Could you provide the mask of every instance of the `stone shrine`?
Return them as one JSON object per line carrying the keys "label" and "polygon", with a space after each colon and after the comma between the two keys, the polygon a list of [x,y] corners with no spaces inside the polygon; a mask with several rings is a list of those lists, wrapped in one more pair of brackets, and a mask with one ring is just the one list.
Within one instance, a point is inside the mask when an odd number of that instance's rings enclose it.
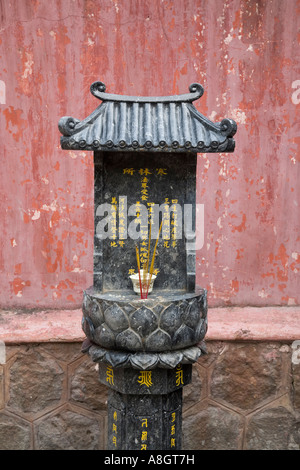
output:
{"label": "stone shrine", "polygon": [[[108,450],[177,450],[181,448],[181,432],[182,388],[191,382],[192,365],[205,351],[204,339],[207,328],[207,305],[206,290],[196,286],[195,277],[197,234],[201,220],[196,219],[196,175],[197,153],[233,152],[235,144],[233,139],[237,126],[233,120],[224,119],[219,123],[213,123],[197,111],[192,103],[204,93],[202,85],[192,83],[187,94],[159,97],[136,97],[108,94],[102,81],[91,85],[91,93],[102,101],[92,114],[82,121],[69,117],[60,118],[61,148],[68,150],[89,150],[94,152],[94,218],[95,224],[94,247],[94,284],[84,292],[82,326],[87,338],[82,347],[99,366],[99,380],[109,388],[108,411]],[[137,291],[133,285],[134,275],[137,281]],[[155,281],[150,289],[150,280]]]}

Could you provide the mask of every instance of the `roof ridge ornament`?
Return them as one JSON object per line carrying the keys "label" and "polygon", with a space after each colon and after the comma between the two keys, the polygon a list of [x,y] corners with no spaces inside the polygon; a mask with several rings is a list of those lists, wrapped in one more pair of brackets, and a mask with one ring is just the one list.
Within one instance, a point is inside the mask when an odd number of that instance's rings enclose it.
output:
{"label": "roof ridge ornament", "polygon": [[106,93],[106,85],[100,81],[96,81],[91,85],[90,90],[93,95],[99,99],[103,101],[125,102],[138,103],[159,103],[182,102],[192,102],[200,98],[204,94],[204,89],[202,85],[198,83],[192,83],[189,87],[190,93],[183,94],[179,95],[161,96],[132,96],[113,94]]}

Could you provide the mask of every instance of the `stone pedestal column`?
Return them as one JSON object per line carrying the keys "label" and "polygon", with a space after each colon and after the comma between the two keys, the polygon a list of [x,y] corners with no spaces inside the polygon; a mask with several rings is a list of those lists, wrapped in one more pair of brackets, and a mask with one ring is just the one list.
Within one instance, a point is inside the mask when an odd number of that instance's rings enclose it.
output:
{"label": "stone pedestal column", "polygon": [[152,370],[116,369],[102,364],[99,369],[101,382],[109,386],[108,405],[108,450],[177,450],[181,448],[182,397],[182,387],[191,382],[191,365],[178,365],[176,369],[168,370],[159,368]]}
{"label": "stone pedestal column", "polygon": [[196,293],[182,294],[154,295],[146,300],[137,299],[135,295],[115,293],[100,294],[90,288],[84,295],[82,328],[90,339],[84,343],[83,350],[89,354],[93,361],[99,364],[99,380],[109,388],[108,409],[108,450],[177,450],[181,449],[182,391],[183,387],[191,382],[192,365],[205,350],[203,340],[207,327],[206,291],[202,289]]}

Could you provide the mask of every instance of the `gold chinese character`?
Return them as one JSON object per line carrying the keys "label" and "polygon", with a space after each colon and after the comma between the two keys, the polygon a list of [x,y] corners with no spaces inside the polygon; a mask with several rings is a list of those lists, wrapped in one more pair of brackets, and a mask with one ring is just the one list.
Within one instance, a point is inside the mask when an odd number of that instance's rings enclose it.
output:
{"label": "gold chinese character", "polygon": [[123,169],[123,174],[128,174],[133,175],[133,174],[135,170],[132,168],[127,168]]}
{"label": "gold chinese character", "polygon": [[135,274],[135,270],[133,269],[129,269],[128,274],[130,275],[134,275]]}
{"label": "gold chinese character", "polygon": [[147,175],[151,174],[151,173],[148,168],[142,169],[142,167],[139,171],[140,174],[143,175]]}
{"label": "gold chinese character", "polygon": [[113,417],[114,421],[117,421],[117,411],[114,411]]}
{"label": "gold chinese character", "polygon": [[147,450],[147,445],[146,444],[142,444],[141,446],[141,450]]}
{"label": "gold chinese character", "polygon": [[113,368],[109,366],[107,366],[106,375],[106,380],[110,385],[114,385],[114,375]]}
{"label": "gold chinese character", "polygon": [[172,425],[171,428],[171,435],[174,435],[175,433],[175,425]]}
{"label": "gold chinese character", "polygon": [[183,372],[181,364],[179,364],[176,369],[176,386],[178,386],[182,384],[182,385],[184,384],[183,379]]}
{"label": "gold chinese character", "polygon": [[147,441],[147,431],[142,431],[141,440],[143,441]]}
{"label": "gold chinese character", "polygon": [[148,427],[148,423],[147,418],[143,418],[142,421],[142,422],[141,426],[143,427],[145,427],[143,426]]}
{"label": "gold chinese character", "polygon": [[157,168],[156,171],[157,171],[157,175],[165,175],[167,174],[166,169],[167,168]]}
{"label": "gold chinese character", "polygon": [[116,424],[113,423],[112,427],[112,431],[116,433],[117,435],[117,428]]}
{"label": "gold chinese character", "polygon": [[117,444],[117,440],[116,436],[113,436],[112,439],[112,441],[116,448]]}
{"label": "gold chinese character", "polygon": [[140,371],[140,374],[138,378],[138,383],[141,385],[145,385],[148,387],[152,386],[152,371]]}
{"label": "gold chinese character", "polygon": [[175,447],[175,438],[171,438],[171,447]]}
{"label": "gold chinese character", "polygon": [[117,200],[116,197],[112,197],[111,204],[117,204]]}
{"label": "gold chinese character", "polygon": [[174,411],[171,415],[172,417],[172,421],[170,422],[175,422],[176,417],[176,413]]}

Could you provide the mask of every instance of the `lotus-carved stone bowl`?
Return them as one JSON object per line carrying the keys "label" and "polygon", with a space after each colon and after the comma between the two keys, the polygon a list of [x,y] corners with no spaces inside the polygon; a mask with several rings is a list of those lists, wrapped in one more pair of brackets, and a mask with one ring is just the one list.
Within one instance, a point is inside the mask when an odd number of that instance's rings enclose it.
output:
{"label": "lotus-carved stone bowl", "polygon": [[207,294],[205,288],[193,293],[176,293],[163,291],[152,293],[149,299],[140,299],[132,292],[113,292],[99,293],[93,287],[84,291],[82,327],[88,339],[97,345],[110,350],[156,352],[177,350],[189,347],[197,344],[204,339],[207,328]]}

